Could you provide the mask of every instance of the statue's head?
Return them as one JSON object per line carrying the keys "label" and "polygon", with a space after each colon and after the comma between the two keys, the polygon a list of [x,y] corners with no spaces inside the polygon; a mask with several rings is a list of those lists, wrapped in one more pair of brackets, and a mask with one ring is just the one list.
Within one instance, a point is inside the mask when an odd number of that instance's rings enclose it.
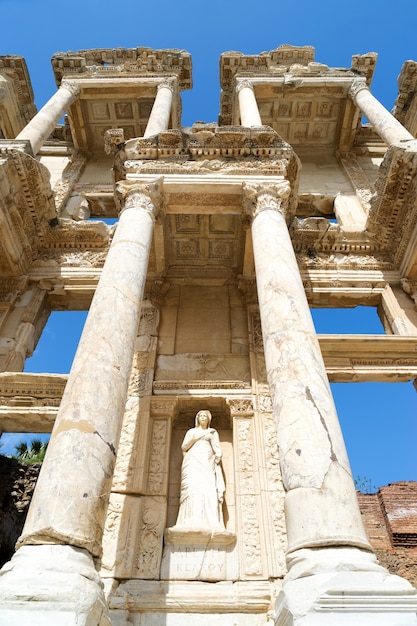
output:
{"label": "statue's head", "polygon": [[212,417],[211,412],[208,410],[201,410],[196,414],[195,421],[195,426],[197,427],[201,424],[200,420],[203,416],[207,418],[208,424],[207,422],[207,427],[210,426],[211,421]]}

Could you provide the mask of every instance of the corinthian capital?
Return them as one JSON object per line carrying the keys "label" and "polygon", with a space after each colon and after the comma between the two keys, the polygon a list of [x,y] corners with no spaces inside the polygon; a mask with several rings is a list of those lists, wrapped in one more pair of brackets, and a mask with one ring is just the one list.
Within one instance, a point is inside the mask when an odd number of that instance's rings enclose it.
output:
{"label": "corinthian capital", "polygon": [[355,78],[352,82],[349,88],[349,95],[352,100],[355,100],[355,96],[356,96],[358,92],[364,89],[368,89],[369,91],[369,88],[366,82],[365,78]]}
{"label": "corinthian capital", "polygon": [[275,183],[243,183],[244,209],[246,215],[253,219],[261,212],[267,210],[279,211],[285,217],[291,190],[290,184],[286,179],[281,182]]}
{"label": "corinthian capital", "polygon": [[175,90],[176,81],[174,77],[168,77],[158,84],[157,89],[158,92],[161,88],[167,88],[171,90],[171,92],[174,92]]}
{"label": "corinthian capital", "polygon": [[120,206],[120,212],[131,208],[144,210],[148,212],[156,219],[162,204],[162,185],[163,177],[159,177],[149,182],[125,181],[121,181],[116,184],[116,196]]}
{"label": "corinthian capital", "polygon": [[76,81],[64,79],[61,83],[60,87],[64,88],[71,92],[74,98],[78,97],[81,91],[79,86],[77,82]]}
{"label": "corinthian capital", "polygon": [[238,93],[244,88],[248,88],[254,91],[254,88],[252,83],[247,79],[240,79],[242,80],[238,80],[236,84],[236,93]]}

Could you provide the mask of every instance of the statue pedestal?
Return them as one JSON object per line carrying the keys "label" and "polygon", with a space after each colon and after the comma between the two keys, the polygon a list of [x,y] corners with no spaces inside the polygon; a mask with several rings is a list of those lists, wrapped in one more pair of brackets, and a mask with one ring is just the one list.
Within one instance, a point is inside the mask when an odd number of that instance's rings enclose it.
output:
{"label": "statue pedestal", "polygon": [[237,560],[234,549],[237,535],[224,529],[207,529],[182,526],[174,526],[166,530],[164,535],[165,545],[161,568],[161,578],[173,580],[196,580],[213,582],[237,579]]}

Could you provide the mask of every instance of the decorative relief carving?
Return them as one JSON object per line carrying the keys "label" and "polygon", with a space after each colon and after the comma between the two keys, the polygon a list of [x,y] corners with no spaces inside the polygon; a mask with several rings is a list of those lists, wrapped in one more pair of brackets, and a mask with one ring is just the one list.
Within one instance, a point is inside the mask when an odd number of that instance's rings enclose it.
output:
{"label": "decorative relief carving", "polygon": [[169,423],[168,419],[154,419],[152,422],[152,430],[150,444],[150,454],[148,480],[148,493],[154,495],[162,495],[166,493],[167,471],[167,457],[168,435],[168,429]]}
{"label": "decorative relief carving", "polygon": [[272,522],[274,532],[272,538],[273,545],[271,552],[274,556],[270,563],[271,572],[273,576],[283,576],[286,572],[286,562],[285,558],[287,546],[286,535],[286,524],[284,512],[284,506],[285,492],[281,475],[277,442],[275,421],[272,412],[272,404],[269,396],[258,396],[258,407],[262,415],[262,429],[264,441],[265,461],[265,465],[267,477],[267,485]]}
{"label": "decorative relief carving", "polygon": [[237,418],[235,422],[237,449],[235,457],[238,471],[237,477],[239,494],[237,503],[238,509],[241,513],[240,521],[241,527],[239,531],[242,563],[241,562],[242,572],[245,577],[255,577],[263,575],[263,567],[261,549],[262,543],[259,523],[260,515],[257,502],[257,490],[255,486],[254,471],[254,457],[253,426],[252,419],[242,418]]}
{"label": "decorative relief carving", "polygon": [[178,163],[151,162],[142,160],[126,160],[125,165],[127,170],[153,175],[176,174],[184,174],[197,175],[216,172],[220,175],[243,175],[257,173],[274,176],[285,175],[287,167],[287,159],[256,159],[247,157],[243,160],[239,159],[205,159],[197,161],[191,161],[185,160]]}
{"label": "decorative relief carving", "polygon": [[172,416],[176,407],[177,402],[176,398],[172,399],[163,399],[153,396],[151,399],[151,411],[152,415]]}
{"label": "decorative relief carving", "polygon": [[107,250],[101,251],[85,251],[77,249],[63,251],[58,249],[58,250],[43,251],[38,256],[34,264],[34,267],[42,267],[42,265],[48,265],[52,262],[60,266],[88,267],[97,268],[103,267],[107,254]]}
{"label": "decorative relief carving", "polygon": [[363,171],[356,156],[352,153],[339,153],[339,159],[356,192],[357,195],[366,211],[369,211],[371,198],[375,195],[375,189]]}
{"label": "decorative relief carving", "polygon": [[164,498],[152,497],[140,497],[116,493],[112,493],[109,502],[103,539],[103,550],[102,569],[107,575],[111,574],[116,577],[125,578],[157,579],[159,575],[159,569],[162,551],[162,536],[166,510],[166,503]]}
{"label": "decorative relief carving", "polygon": [[225,354],[195,353],[184,353],[186,354],[168,355],[158,355],[155,379],[158,383],[162,381],[171,381],[174,379],[179,381],[176,385],[182,386],[192,381],[200,382],[205,381],[216,381],[220,384],[230,380],[230,385],[236,381],[249,383],[250,379],[247,356]]}
{"label": "decorative relief carving", "polygon": [[145,302],[142,303],[141,314],[138,329],[138,335],[156,335],[159,322],[159,313],[158,308],[152,305],[149,305]]}
{"label": "decorative relief carving", "polygon": [[165,382],[155,381],[153,387],[155,392],[173,392],[183,390],[200,390],[221,389],[228,390],[232,389],[243,390],[250,390],[251,388],[249,382],[239,382],[229,381],[225,382],[219,381],[193,381],[188,383],[181,380],[182,381],[167,381]]}
{"label": "decorative relief carving", "polygon": [[143,397],[150,394],[152,389],[152,372],[148,370],[143,370],[138,373],[133,375],[130,382],[129,389],[129,395],[134,396]]}
{"label": "decorative relief carving", "polygon": [[83,170],[86,164],[86,157],[79,155],[73,156],[71,160],[62,172],[61,179],[56,182],[53,189],[58,215],[60,213],[71,194],[77,181],[78,181]]}
{"label": "decorative relief carving", "polygon": [[248,415],[253,415],[254,408],[253,403],[251,399],[243,398],[227,398],[226,402],[230,410],[231,417],[234,417]]}
{"label": "decorative relief carving", "polygon": [[166,509],[165,499],[153,498],[144,498],[136,548],[136,577],[146,579],[155,579],[159,578],[159,570],[162,556],[163,532],[165,523]]}
{"label": "decorative relief carving", "polygon": [[272,405],[272,400],[270,395],[257,395],[257,407],[259,412],[263,414],[266,413],[272,413],[273,408]]}
{"label": "decorative relief carving", "polygon": [[255,353],[262,353],[264,352],[262,331],[261,320],[259,312],[254,312],[251,316],[252,336],[253,348]]}

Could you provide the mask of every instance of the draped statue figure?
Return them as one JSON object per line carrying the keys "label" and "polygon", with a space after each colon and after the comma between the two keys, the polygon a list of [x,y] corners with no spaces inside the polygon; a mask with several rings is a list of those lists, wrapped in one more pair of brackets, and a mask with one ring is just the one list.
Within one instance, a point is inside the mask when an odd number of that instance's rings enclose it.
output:
{"label": "draped statue figure", "polygon": [[182,444],[183,458],[181,473],[181,481],[180,504],[176,527],[187,527],[195,529],[224,530],[222,507],[224,498],[225,486],[221,466],[222,451],[217,431],[210,427],[212,417],[210,411],[202,410],[197,413],[195,420],[195,427],[187,431]]}

